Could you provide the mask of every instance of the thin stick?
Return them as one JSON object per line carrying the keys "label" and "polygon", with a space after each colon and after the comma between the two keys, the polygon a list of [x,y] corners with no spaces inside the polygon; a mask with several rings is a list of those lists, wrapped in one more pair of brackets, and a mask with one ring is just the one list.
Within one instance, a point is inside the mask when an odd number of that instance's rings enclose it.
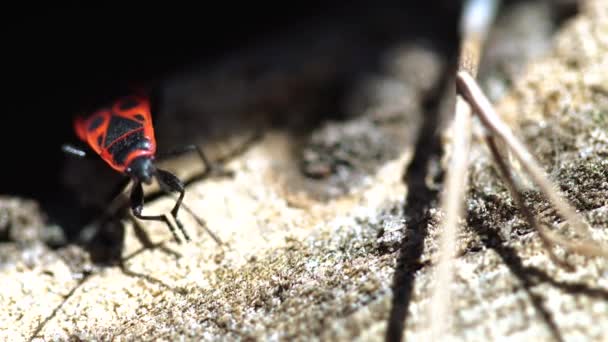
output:
{"label": "thin stick", "polygon": [[608,248],[599,244],[592,240],[575,241],[569,240],[559,235],[552,231],[547,229],[541,225],[539,232],[542,238],[553,244],[558,245],[573,253],[594,257],[598,256],[608,258]]}
{"label": "thin stick", "polygon": [[501,138],[511,150],[527,172],[540,188],[542,192],[556,208],[560,214],[582,237],[587,238],[587,242],[574,243],[558,237],[553,233],[539,227],[541,238],[547,239],[551,242],[557,243],[568,250],[589,256],[601,256],[608,257],[607,249],[598,245],[592,240],[587,226],[575,209],[560,196],[549,181],[540,165],[523,144],[514,135],[506,124],[502,121],[485,95],[471,76],[465,71],[459,71],[456,80],[457,90],[472,106],[483,124],[492,134]]}
{"label": "thin stick", "polygon": [[[543,231],[536,220],[533,214],[525,204],[522,194],[518,189],[507,165],[501,156],[494,137],[490,136],[486,136],[486,142],[489,147],[495,162],[497,164],[502,177],[505,182],[508,189],[516,204],[519,208],[525,219],[532,228],[540,232]],[[573,271],[573,266],[558,258],[553,251],[553,249],[549,239],[545,238],[540,238],[551,259],[557,264],[569,270]]]}
{"label": "thin stick", "polygon": [[456,232],[459,219],[462,213],[463,201],[467,184],[467,164],[470,146],[471,128],[471,113],[470,108],[462,98],[458,97],[456,104],[456,114],[454,120],[453,131],[456,132],[452,148],[452,157],[448,171],[445,190],[442,194],[441,205],[445,213],[439,248],[439,259],[436,271],[436,287],[431,303],[431,328],[432,340],[440,341],[447,329],[446,319],[450,318],[451,302],[449,289],[453,276],[453,259],[456,248]]}
{"label": "thin stick", "polygon": [[[468,168],[468,159],[471,140],[472,111],[465,99],[457,95],[456,99],[454,120],[452,128],[454,140],[452,145],[451,160],[447,173],[446,186],[441,199],[441,207],[445,213],[445,217],[440,242],[439,259],[436,271],[435,289],[432,297],[430,310],[431,334],[431,341],[437,341],[442,340],[448,329],[451,316],[452,306],[449,286],[452,282],[453,274],[453,262],[456,249],[456,232],[459,219],[463,212],[463,204],[467,188]],[[484,41],[495,14],[497,2],[490,0],[473,0],[467,2],[463,11],[461,31],[463,38],[458,68],[467,70],[472,74],[476,74]]]}

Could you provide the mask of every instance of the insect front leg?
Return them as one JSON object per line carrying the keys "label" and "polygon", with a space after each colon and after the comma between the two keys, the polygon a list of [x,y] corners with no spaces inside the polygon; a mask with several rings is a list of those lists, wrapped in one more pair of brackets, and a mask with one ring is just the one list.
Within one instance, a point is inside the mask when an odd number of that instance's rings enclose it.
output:
{"label": "insect front leg", "polygon": [[176,176],[169,172],[161,169],[157,169],[157,178],[162,189],[166,192],[175,192],[179,193],[179,196],[172,210],[171,209],[171,214],[176,222],[183,235],[185,236],[186,240],[190,241],[190,238],[181,222],[178,218],[178,212],[182,203],[183,199],[185,195],[185,190],[184,185]]}
{"label": "insect front leg", "polygon": [[[131,193],[131,207],[133,215],[138,218],[144,220],[151,220],[164,222],[168,226],[176,241],[176,242],[181,244],[181,239],[177,235],[175,227],[171,223],[165,215],[154,215],[150,216],[142,215],[142,213],[144,202],[144,195],[142,186],[140,182],[135,182],[133,186]],[[184,232],[183,228],[180,223],[180,229]],[[185,234],[187,241],[190,238]]]}
{"label": "insect front leg", "polygon": [[193,144],[187,145],[177,149],[171,150],[159,156],[159,159],[163,159],[168,157],[180,155],[189,152],[196,151],[198,155],[204,164],[205,170],[202,176],[205,177],[211,176],[224,177],[233,177],[234,173],[232,170],[229,170],[217,163],[212,163],[206,155],[198,145]]}

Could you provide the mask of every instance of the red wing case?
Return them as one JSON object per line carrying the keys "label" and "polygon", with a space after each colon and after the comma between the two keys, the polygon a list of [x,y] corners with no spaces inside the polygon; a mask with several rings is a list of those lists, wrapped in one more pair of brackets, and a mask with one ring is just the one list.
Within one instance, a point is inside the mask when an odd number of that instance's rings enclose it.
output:
{"label": "red wing case", "polygon": [[80,117],[76,119],[75,124],[76,133],[80,139],[87,143],[97,154],[113,168],[120,172],[124,172],[134,158],[141,156],[153,156],[156,152],[156,144],[150,109],[150,101],[146,96],[134,95],[122,98],[113,103],[111,107],[101,109],[86,118]]}

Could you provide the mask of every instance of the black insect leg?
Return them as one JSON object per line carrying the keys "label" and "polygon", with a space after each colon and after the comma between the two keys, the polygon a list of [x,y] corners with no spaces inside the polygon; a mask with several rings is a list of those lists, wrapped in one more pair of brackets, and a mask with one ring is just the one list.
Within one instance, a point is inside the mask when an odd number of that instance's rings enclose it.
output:
{"label": "black insect leg", "polygon": [[96,235],[99,228],[104,224],[110,220],[113,219],[117,212],[125,208],[127,198],[122,196],[131,181],[131,178],[126,177],[120,181],[110,194],[110,195],[106,200],[107,204],[103,207],[96,207],[99,211],[98,215],[92,220],[88,226],[92,223],[98,223],[90,227],[92,229],[86,229],[81,232],[80,240],[84,243],[89,243],[94,236]]}
{"label": "black insect leg", "polygon": [[[150,220],[161,221],[165,223],[169,228],[175,239],[177,243],[181,243],[181,239],[177,235],[175,227],[171,223],[168,219],[166,215],[158,215],[150,216],[142,215],[142,213],[144,202],[144,195],[142,186],[140,182],[135,182],[133,186],[131,193],[131,208],[134,215],[136,217],[143,220]],[[185,233],[184,235],[188,241],[190,239]],[[181,231],[184,232],[183,228],[179,223]]]}
{"label": "black insect leg", "polygon": [[174,207],[171,211],[171,214],[185,238],[190,242],[190,238],[181,222],[178,218],[178,212],[182,203],[183,199],[185,195],[185,189],[183,184],[176,176],[169,172],[161,169],[157,169],[157,178],[161,187],[164,191],[168,193],[173,192],[178,192],[179,196],[175,203]]}
{"label": "black insect leg", "polygon": [[103,215],[108,216],[113,216],[116,212],[124,207],[126,198],[122,196],[127,188],[131,181],[131,177],[124,177],[119,183],[118,182],[112,191],[111,191],[106,200],[107,203],[109,203],[106,207]]}
{"label": "black insect leg", "polygon": [[131,177],[123,177],[115,186],[113,190],[108,197],[107,201],[110,202],[114,201],[115,199],[124,193],[128,186],[131,181]]}
{"label": "black insect leg", "polygon": [[187,145],[177,149],[171,150],[160,155],[159,154],[159,159],[162,159],[170,157],[184,154],[188,152],[196,151],[205,166],[205,170],[202,177],[212,176],[223,177],[232,177],[235,173],[231,170],[226,169],[218,164],[211,162],[206,155],[198,145],[191,144],[193,145]]}

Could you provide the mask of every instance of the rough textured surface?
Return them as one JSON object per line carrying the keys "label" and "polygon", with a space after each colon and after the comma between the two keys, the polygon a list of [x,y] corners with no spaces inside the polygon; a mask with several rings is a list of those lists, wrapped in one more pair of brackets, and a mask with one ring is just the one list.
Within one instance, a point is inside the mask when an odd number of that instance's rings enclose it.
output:
{"label": "rough textured surface", "polygon": [[[441,72],[441,59],[421,58],[428,64],[421,80],[390,71],[399,63],[389,63],[374,77],[361,79],[357,93],[369,96],[346,106],[358,114],[326,125],[304,139],[282,131],[270,131],[225,166],[236,171],[234,178],[197,181],[189,185],[186,200],[225,244],[219,247],[184,210],[181,215],[193,238],[192,244],[176,245],[164,225],[153,223],[143,225],[148,241],[137,226],[124,219],[122,247],[123,266],[95,264],[83,248],[72,245],[55,251],[43,245],[43,214],[22,220],[14,200],[3,200],[0,228],[2,239],[18,240],[1,246],[0,339],[16,341],[36,336],[41,340],[90,339],[198,340],[253,339],[382,340],[388,331],[404,329],[405,340],[417,340],[428,332],[427,302],[430,297],[442,214],[431,199],[426,207],[411,199],[424,198],[421,186],[439,189],[432,176],[424,177],[425,185],[403,182],[403,173],[413,160],[418,133],[422,131],[423,100]],[[589,260],[573,255],[567,257],[578,269],[569,273],[552,264],[534,231],[525,224],[495,173],[485,147],[478,142],[471,157],[471,187],[467,201],[468,217],[459,231],[456,281],[449,285],[455,300],[452,320],[456,340],[492,340],[506,337],[519,340],[605,340],[608,323],[608,264],[603,260]],[[556,37],[548,56],[527,66],[511,91],[498,106],[562,190],[591,224],[595,238],[608,242],[608,78],[608,2],[596,0],[578,17],[566,23]],[[526,199],[540,219],[558,228],[559,219],[531,184]],[[421,46],[387,53],[390,61],[400,60],[395,56],[432,56],[432,50]],[[160,198],[145,209],[154,212],[171,208],[171,198]],[[401,101],[404,94],[410,94],[412,101]],[[431,159],[430,173],[438,167]]]}

